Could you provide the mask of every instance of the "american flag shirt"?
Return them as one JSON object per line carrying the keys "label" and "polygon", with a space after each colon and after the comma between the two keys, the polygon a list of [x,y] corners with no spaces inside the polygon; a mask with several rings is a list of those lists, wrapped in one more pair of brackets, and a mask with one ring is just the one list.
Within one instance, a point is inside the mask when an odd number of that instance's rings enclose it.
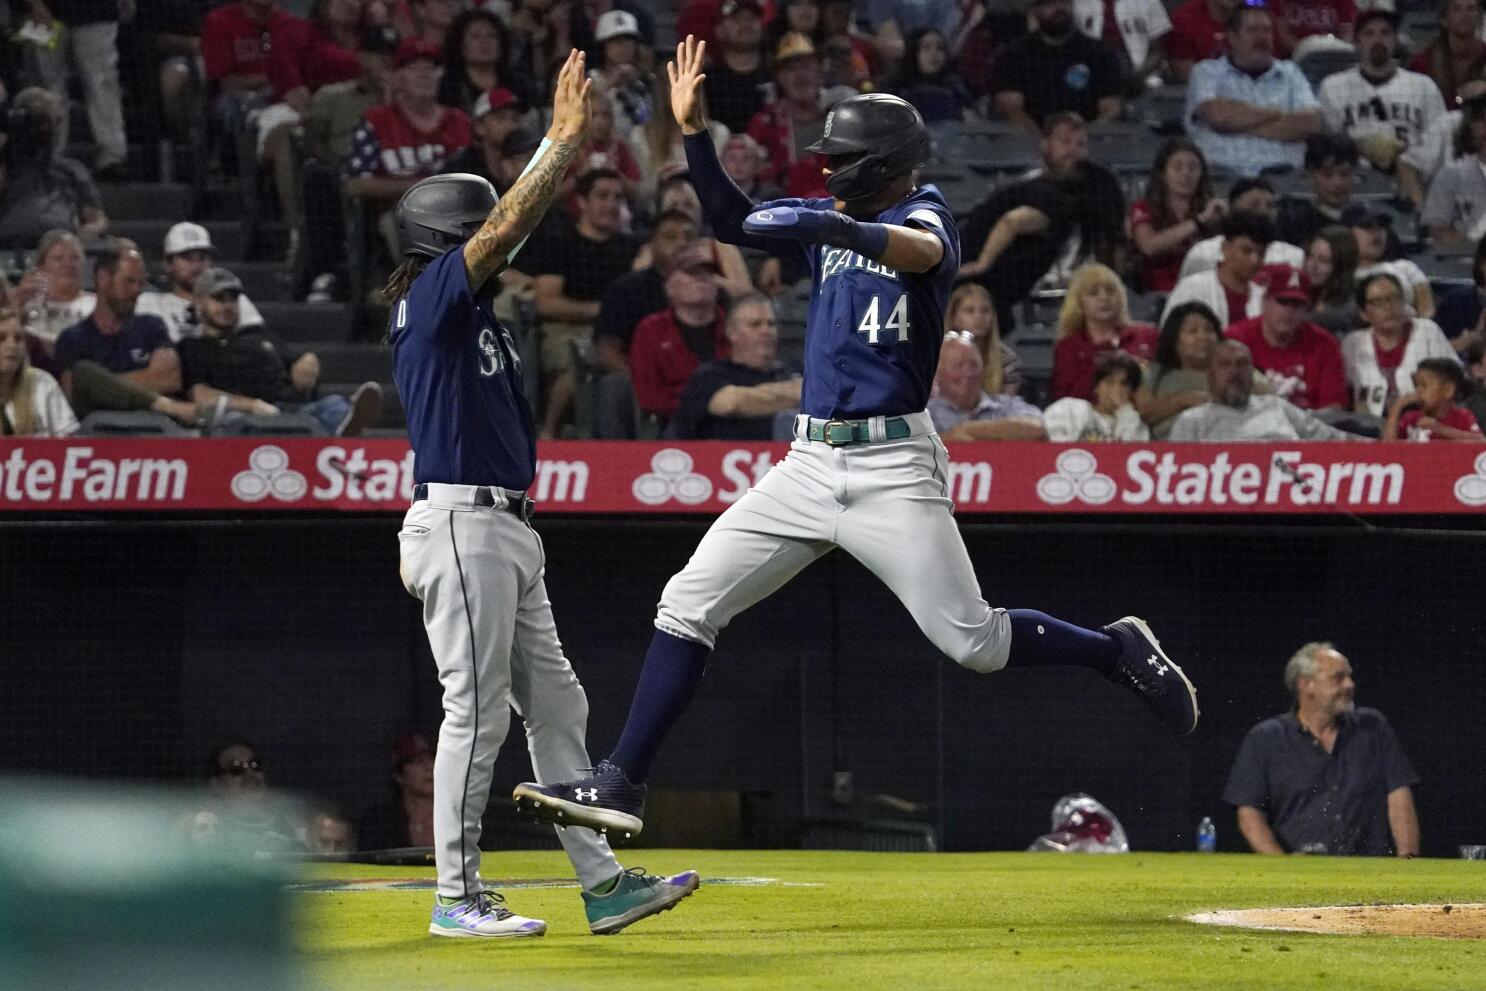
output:
{"label": "american flag shirt", "polygon": [[451,155],[471,144],[472,137],[469,116],[457,108],[444,107],[436,127],[428,131],[419,130],[394,103],[369,108],[353,136],[344,171],[345,178],[366,176],[425,177],[437,174]]}

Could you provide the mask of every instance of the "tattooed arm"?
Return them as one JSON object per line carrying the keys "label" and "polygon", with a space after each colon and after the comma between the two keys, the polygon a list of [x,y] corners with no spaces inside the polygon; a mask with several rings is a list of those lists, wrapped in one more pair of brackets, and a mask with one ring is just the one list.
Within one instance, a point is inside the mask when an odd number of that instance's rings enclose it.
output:
{"label": "tattooed arm", "polygon": [[538,158],[505,196],[501,197],[480,228],[464,246],[463,253],[468,282],[472,290],[478,291],[487,279],[505,267],[544,215],[555,196],[564,174],[582,142],[589,118],[589,83],[585,77],[583,53],[573,49],[559,75],[554,102],[553,122]]}

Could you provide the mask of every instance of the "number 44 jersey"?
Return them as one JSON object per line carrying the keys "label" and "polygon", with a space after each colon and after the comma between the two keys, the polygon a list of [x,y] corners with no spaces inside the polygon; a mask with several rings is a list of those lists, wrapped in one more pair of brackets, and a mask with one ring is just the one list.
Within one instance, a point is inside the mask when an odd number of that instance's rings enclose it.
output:
{"label": "number 44 jersey", "polygon": [[[895,416],[926,409],[944,333],[945,308],[960,262],[959,235],[950,209],[939,191],[931,185],[919,188],[874,218],[875,222],[916,228],[936,236],[943,243],[943,256],[935,267],[924,273],[899,272],[848,249],[771,239],[770,248],[780,255],[792,250],[800,252],[813,273],[806,333],[802,411],[816,418],[856,419],[880,415]],[[821,210],[835,209],[831,199],[789,199],[760,204],[759,210],[782,206]]]}

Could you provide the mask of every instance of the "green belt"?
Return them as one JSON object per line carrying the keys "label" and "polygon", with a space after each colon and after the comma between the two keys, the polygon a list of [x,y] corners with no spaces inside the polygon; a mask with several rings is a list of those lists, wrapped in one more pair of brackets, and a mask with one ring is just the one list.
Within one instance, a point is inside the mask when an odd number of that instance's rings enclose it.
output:
{"label": "green belt", "polygon": [[[811,418],[806,435],[809,441],[822,442],[832,447],[868,443],[872,440],[868,420],[838,420],[822,421]],[[883,440],[895,440],[911,437],[911,425],[903,416],[885,419]]]}

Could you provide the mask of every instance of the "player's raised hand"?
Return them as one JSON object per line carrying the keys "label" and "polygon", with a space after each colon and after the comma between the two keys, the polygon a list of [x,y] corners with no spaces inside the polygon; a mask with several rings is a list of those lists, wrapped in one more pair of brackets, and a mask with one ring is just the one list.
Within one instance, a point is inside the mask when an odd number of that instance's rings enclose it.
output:
{"label": "player's raised hand", "polygon": [[686,134],[700,133],[706,129],[706,122],[702,109],[702,99],[701,86],[706,77],[703,71],[706,46],[705,41],[699,41],[689,35],[677,45],[676,60],[667,63],[667,71],[670,84],[672,112]]}
{"label": "player's raised hand", "polygon": [[585,68],[585,54],[577,49],[572,49],[558,75],[554,94],[553,119],[547,135],[548,140],[576,145],[583,141],[591,116],[590,95],[591,81],[587,79]]}

